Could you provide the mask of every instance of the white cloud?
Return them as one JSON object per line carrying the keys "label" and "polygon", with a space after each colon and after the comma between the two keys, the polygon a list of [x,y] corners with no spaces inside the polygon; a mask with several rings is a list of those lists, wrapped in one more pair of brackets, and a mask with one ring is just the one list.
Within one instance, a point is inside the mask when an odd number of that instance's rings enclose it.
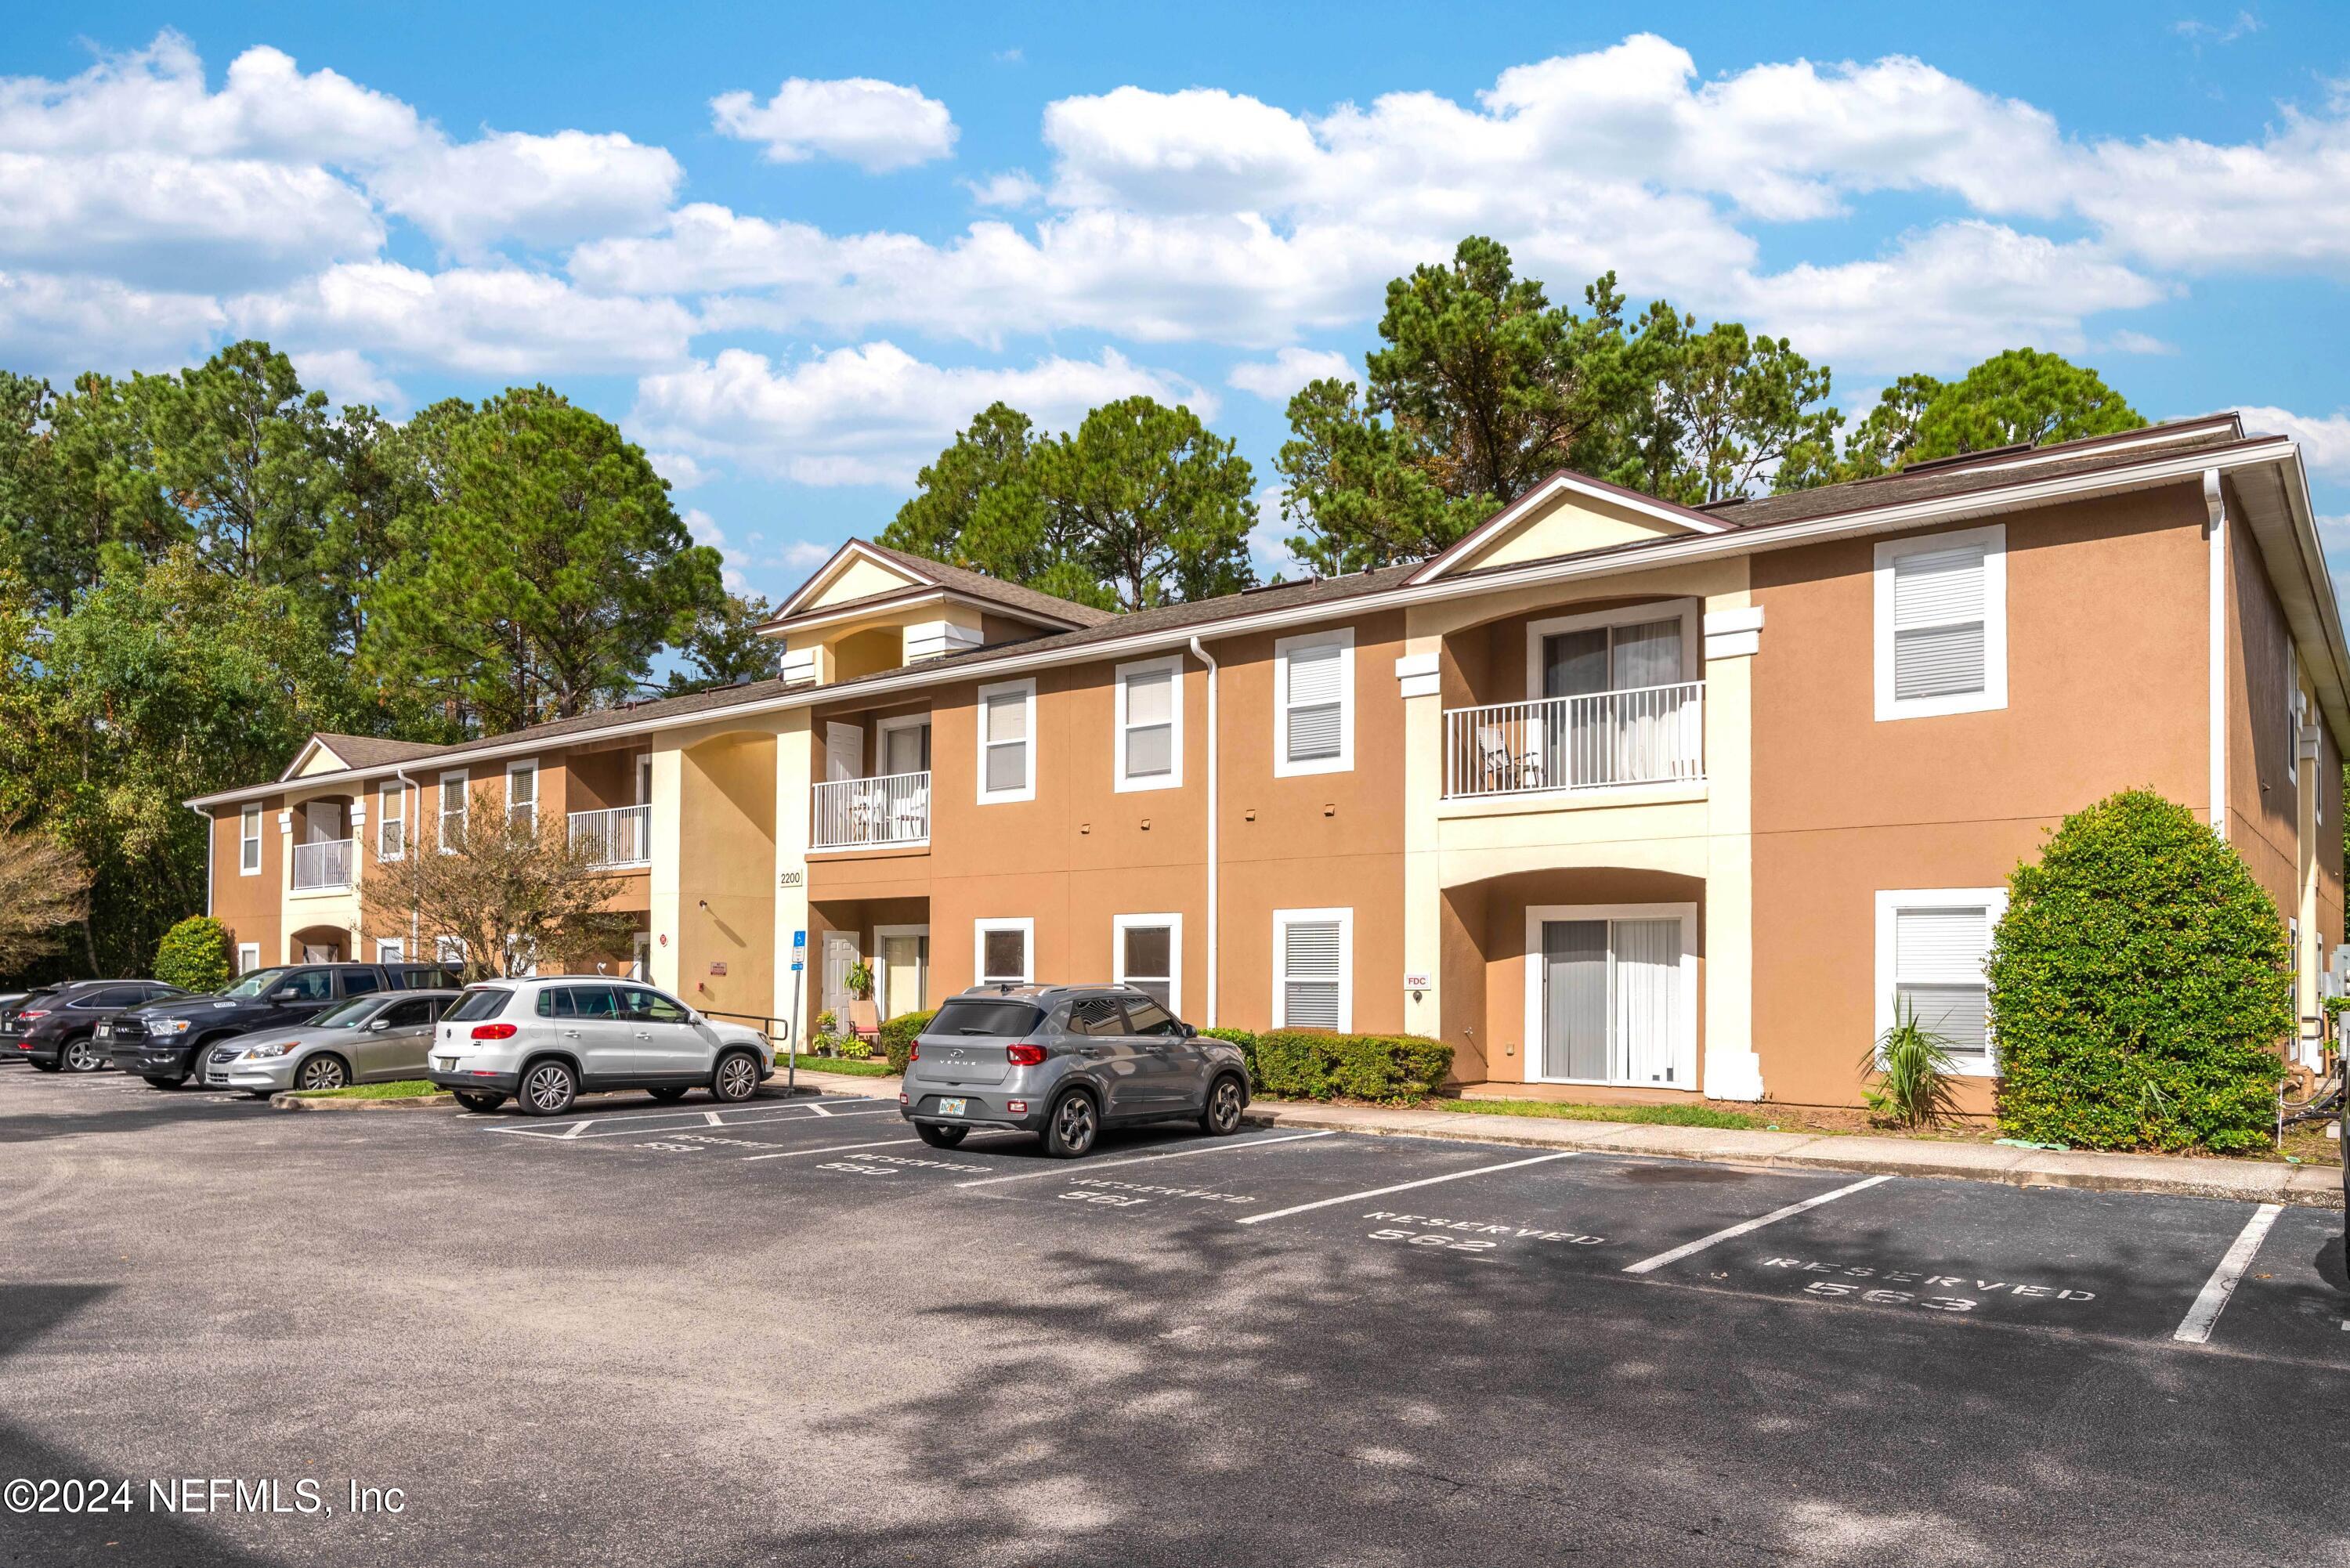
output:
{"label": "white cloud", "polygon": [[747,577],[743,569],[752,564],[750,556],[743,550],[731,546],[723,531],[705,510],[690,508],[679,514],[694,543],[719,550],[722,560],[722,578],[724,587],[731,591],[740,592],[747,587]]}
{"label": "white cloud", "polygon": [[406,410],[408,402],[402,389],[367,358],[353,349],[338,348],[292,352],[289,357],[303,386],[325,391],[337,405],[365,404],[398,413]]}
{"label": "white cloud", "polygon": [[1244,362],[1235,365],[1226,379],[1229,385],[1271,401],[1284,403],[1311,380],[1325,379],[1357,379],[1352,361],[1344,354],[1293,347],[1281,349],[1270,362]]}
{"label": "white cloud", "polygon": [[908,167],[950,156],[959,133],[946,107],[913,88],[866,78],[820,80],[795,78],[784,81],[775,97],[761,106],[748,91],[731,91],[711,100],[714,128],[724,135],[763,144],[764,157],[775,162],[798,162],[820,156],[842,159],[874,173]]}
{"label": "white cloud", "polygon": [[651,230],[660,223],[684,174],[675,159],[663,149],[638,144],[625,135],[567,130],[551,136],[494,132],[469,143],[435,142],[388,165],[369,179],[369,187],[389,210],[408,218],[442,244],[467,256],[479,255],[493,242],[512,237],[536,246],[566,244],[605,234]]}
{"label": "white cloud", "polygon": [[0,344],[11,367],[63,379],[90,368],[97,354],[109,369],[169,369],[200,359],[226,325],[226,316],[215,300],[200,295],[135,288],[116,281],[0,271]]}
{"label": "white cloud", "polygon": [[809,570],[828,560],[838,548],[837,545],[826,545],[806,541],[797,541],[787,545],[781,551],[775,563],[792,569]]}
{"label": "white cloud", "polygon": [[2303,459],[2312,472],[2337,481],[2350,482],[2350,412],[2338,411],[2329,416],[2305,416],[2275,407],[2248,407],[2239,410],[2248,432],[2287,435],[2301,443]]}
{"label": "white cloud", "polygon": [[746,349],[726,349],[707,362],[641,378],[632,423],[662,448],[729,458],[742,465],[814,485],[904,483],[979,410],[999,398],[1024,410],[1045,428],[1070,428],[1096,405],[1140,392],[1191,406],[1204,418],[1213,416],[1216,401],[1198,389],[1106,350],[1096,361],[1048,358],[1021,368],[949,368],[923,362],[887,341],[833,350],[782,366]]}
{"label": "white cloud", "polygon": [[1019,210],[1041,202],[1045,193],[1043,185],[1023,170],[1013,170],[996,173],[983,180],[964,182],[977,205]]}
{"label": "white cloud", "polygon": [[648,460],[661,477],[669,482],[672,491],[681,492],[698,487],[713,477],[712,471],[689,454],[671,452],[652,452],[648,453]]}
{"label": "white cloud", "polygon": [[1257,494],[1258,522],[1250,531],[1246,542],[1252,560],[1261,580],[1269,581],[1277,577],[1292,581],[1314,576],[1313,568],[1299,561],[1290,551],[1286,539],[1297,529],[1283,517],[1281,508],[1286,487],[1277,484],[1264,486]]}
{"label": "white cloud", "polygon": [[693,325],[691,314],[671,300],[590,296],[555,277],[511,266],[457,268],[431,274],[389,262],[340,265],[291,291],[245,296],[231,306],[239,330],[303,347],[342,346],[392,360],[491,376],[530,378],[551,374],[629,371],[683,362]]}

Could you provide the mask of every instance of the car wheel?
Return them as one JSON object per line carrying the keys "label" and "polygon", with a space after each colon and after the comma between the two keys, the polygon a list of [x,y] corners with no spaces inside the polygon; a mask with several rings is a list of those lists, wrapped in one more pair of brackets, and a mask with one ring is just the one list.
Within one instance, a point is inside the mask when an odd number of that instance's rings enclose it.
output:
{"label": "car wheel", "polygon": [[651,1097],[659,1102],[671,1103],[680,1100],[689,1092],[686,1086],[664,1086],[653,1088],[648,1091]]}
{"label": "car wheel", "polygon": [[481,1113],[494,1111],[504,1103],[505,1096],[502,1094],[459,1090],[453,1093],[459,1105],[465,1109]]}
{"label": "car wheel", "polygon": [[37,1071],[54,1073],[61,1071],[61,1064],[57,1061],[43,1061],[37,1058],[28,1058],[28,1064]]}
{"label": "car wheel", "polygon": [[748,1053],[735,1052],[722,1057],[715,1069],[712,1085],[712,1096],[723,1102],[737,1103],[749,1100],[755,1095],[759,1082],[758,1062]]}
{"label": "car wheel", "polygon": [[[159,1089],[176,1089],[184,1080],[184,1075],[148,1075],[143,1076],[146,1083],[152,1087]],[[57,1070],[53,1065],[48,1070]]]}
{"label": "car wheel", "polygon": [[99,1051],[91,1038],[86,1036],[68,1042],[64,1047],[62,1064],[67,1070],[78,1074],[95,1073],[109,1064],[109,1057]]}
{"label": "car wheel", "polygon": [[920,1122],[917,1126],[917,1131],[922,1141],[931,1147],[951,1149],[962,1145],[969,1131],[967,1127],[956,1126],[941,1126]]}
{"label": "car wheel", "polygon": [[296,1073],[296,1088],[307,1091],[340,1089],[350,1085],[351,1077],[348,1067],[339,1057],[328,1053],[321,1053],[304,1061]]}
{"label": "car wheel", "polygon": [[577,1094],[577,1079],[571,1067],[559,1060],[543,1060],[529,1067],[521,1080],[517,1099],[520,1108],[529,1116],[558,1116],[572,1106]]}
{"label": "car wheel", "polygon": [[1217,1078],[1211,1086],[1200,1124],[1203,1131],[1212,1136],[1226,1136],[1235,1132],[1241,1124],[1243,1100],[1240,1081],[1236,1076],[1226,1075]]}
{"label": "car wheel", "polygon": [[1098,1115],[1092,1096],[1081,1091],[1073,1091],[1055,1103],[1047,1121],[1045,1136],[1045,1152],[1055,1158],[1067,1158],[1082,1156],[1093,1147],[1098,1129]]}

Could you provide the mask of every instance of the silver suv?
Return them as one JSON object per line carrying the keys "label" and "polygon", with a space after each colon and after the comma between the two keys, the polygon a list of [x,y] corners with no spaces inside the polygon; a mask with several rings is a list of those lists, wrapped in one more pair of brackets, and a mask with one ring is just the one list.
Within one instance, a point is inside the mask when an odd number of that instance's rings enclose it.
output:
{"label": "silver suv", "polygon": [[258,1098],[291,1089],[325,1090],[359,1084],[411,1080],[423,1075],[436,1021],[458,996],[454,991],[386,992],[357,997],[334,1006],[308,1023],[292,1029],[256,1031],[208,1049],[202,1076],[206,1086],[240,1089]]}
{"label": "silver suv", "polygon": [[1221,1137],[1237,1129],[1249,1097],[1245,1060],[1236,1044],[1201,1035],[1145,992],[1131,986],[999,985],[972,988],[944,1002],[913,1046],[899,1097],[901,1114],[932,1147],[955,1147],[974,1126],[1040,1132],[1049,1154],[1066,1158],[1087,1153],[1104,1127],[1174,1119],[1196,1119],[1204,1131]]}
{"label": "silver suv", "polygon": [[496,980],[470,986],[440,1023],[425,1076],[476,1112],[494,1109],[511,1096],[526,1115],[560,1116],[585,1092],[643,1088],[663,1102],[681,1098],[692,1087],[707,1087],[721,1102],[748,1101],[772,1072],[772,1054],[763,1035],[746,1026],[715,1022],[650,986],[596,975]]}

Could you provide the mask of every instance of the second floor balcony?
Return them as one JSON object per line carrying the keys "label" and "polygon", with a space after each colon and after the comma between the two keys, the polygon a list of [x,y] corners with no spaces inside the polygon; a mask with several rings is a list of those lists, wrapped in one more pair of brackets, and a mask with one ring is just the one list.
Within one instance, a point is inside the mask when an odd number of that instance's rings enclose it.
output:
{"label": "second floor balcony", "polygon": [[1703,681],[1692,681],[1444,711],[1444,798],[1451,799],[1604,790],[1642,785],[1693,783],[1703,779]]}
{"label": "second floor balcony", "polygon": [[650,865],[650,805],[640,805],[600,810],[570,813],[567,817],[569,840],[575,846],[587,845],[594,864],[601,867],[631,867]]}
{"label": "second floor balcony", "polygon": [[814,787],[811,848],[818,850],[922,846],[929,843],[931,774],[926,770],[875,777],[835,780],[819,784]]}
{"label": "second floor balcony", "polygon": [[357,865],[356,844],[350,837],[298,844],[294,846],[291,869],[293,891],[305,892],[346,889],[352,886],[352,876]]}

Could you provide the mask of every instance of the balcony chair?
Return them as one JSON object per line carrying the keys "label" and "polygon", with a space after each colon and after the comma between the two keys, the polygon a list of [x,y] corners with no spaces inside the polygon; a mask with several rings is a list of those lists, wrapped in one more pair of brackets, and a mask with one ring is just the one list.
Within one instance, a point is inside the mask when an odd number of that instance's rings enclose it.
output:
{"label": "balcony chair", "polygon": [[869,998],[850,1000],[847,1009],[847,1027],[852,1037],[874,1043],[879,1043],[880,1023],[876,1002]]}

